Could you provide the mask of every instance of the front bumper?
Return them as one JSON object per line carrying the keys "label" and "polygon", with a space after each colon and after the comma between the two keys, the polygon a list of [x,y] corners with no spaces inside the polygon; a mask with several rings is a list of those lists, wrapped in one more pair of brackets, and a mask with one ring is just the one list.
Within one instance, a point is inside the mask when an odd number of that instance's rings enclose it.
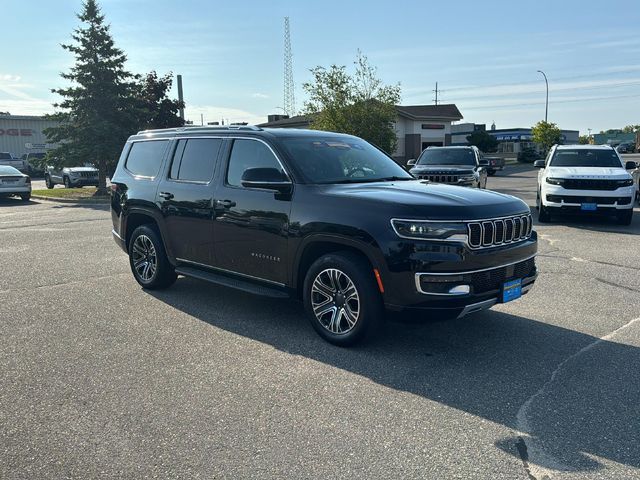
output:
{"label": "front bumper", "polygon": [[471,250],[465,246],[452,243],[418,242],[406,241],[391,248],[395,255],[387,257],[387,268],[383,276],[385,306],[390,310],[433,310],[446,312],[455,316],[468,314],[480,307],[487,308],[502,301],[502,289],[505,282],[517,279],[522,279],[522,291],[525,295],[533,285],[537,277],[535,258],[537,250],[537,236],[534,230],[530,238],[511,244],[477,250]]}
{"label": "front bumper", "polygon": [[545,207],[553,208],[556,211],[565,211],[569,213],[582,212],[581,208],[582,204],[587,203],[596,204],[597,208],[596,212],[590,211],[586,211],[585,213],[609,212],[617,210],[625,210],[633,208],[633,204],[636,194],[635,186],[623,187],[613,190],[586,190],[566,189],[561,186],[547,184],[544,188],[542,193]]}
{"label": "front bumper", "polygon": [[88,177],[89,178],[81,177],[69,177],[69,180],[72,186],[98,186],[98,178]]}

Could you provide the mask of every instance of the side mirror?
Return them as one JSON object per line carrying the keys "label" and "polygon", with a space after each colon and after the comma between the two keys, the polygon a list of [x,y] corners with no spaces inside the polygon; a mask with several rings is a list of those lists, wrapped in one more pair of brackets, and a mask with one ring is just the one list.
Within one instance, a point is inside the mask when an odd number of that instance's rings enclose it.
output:
{"label": "side mirror", "polygon": [[276,168],[249,168],[244,171],[241,180],[242,185],[247,188],[257,188],[277,191],[283,193],[290,191],[292,185],[291,181]]}
{"label": "side mirror", "polygon": [[545,168],[545,160],[535,160],[533,166],[536,168]]}
{"label": "side mirror", "polygon": [[638,168],[638,164],[636,162],[632,161],[627,161],[625,165],[625,169],[628,170],[633,170],[637,168]]}
{"label": "side mirror", "polygon": [[479,165],[483,167],[489,166],[489,161],[485,159],[480,159],[479,161]]}
{"label": "side mirror", "polygon": [[410,166],[415,166],[417,162],[416,159],[411,159],[407,161],[407,166],[412,167]]}

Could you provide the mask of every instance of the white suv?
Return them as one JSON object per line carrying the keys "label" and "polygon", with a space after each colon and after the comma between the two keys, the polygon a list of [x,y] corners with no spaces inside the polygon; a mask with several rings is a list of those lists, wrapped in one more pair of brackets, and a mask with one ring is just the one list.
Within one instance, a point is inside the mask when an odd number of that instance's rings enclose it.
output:
{"label": "white suv", "polygon": [[537,204],[540,222],[549,222],[553,214],[568,213],[597,213],[615,215],[621,225],[629,225],[632,219],[633,205],[636,195],[636,186],[632,177],[626,170],[637,169],[637,164],[633,162],[624,163],[616,151],[611,146],[579,145],[556,145],[551,148],[546,160],[535,161],[534,166],[540,169],[538,176]]}

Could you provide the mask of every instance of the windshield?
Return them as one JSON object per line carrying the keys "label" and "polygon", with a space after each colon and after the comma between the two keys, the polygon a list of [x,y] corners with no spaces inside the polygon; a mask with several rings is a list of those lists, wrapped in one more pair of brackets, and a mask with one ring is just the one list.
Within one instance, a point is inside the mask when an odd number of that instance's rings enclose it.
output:
{"label": "windshield", "polygon": [[417,164],[420,165],[455,165],[476,166],[476,161],[475,154],[473,150],[469,148],[433,148],[424,150],[418,159]]}
{"label": "windshield", "polygon": [[45,158],[46,153],[29,153],[27,158],[30,159],[41,159]]}
{"label": "windshield", "polygon": [[391,180],[414,180],[412,176],[382,152],[363,140],[350,137],[330,137],[324,138],[316,136],[311,137],[289,138],[282,144],[307,183],[318,184],[345,183],[358,183]]}
{"label": "windshield", "polygon": [[0,160],[10,160],[13,158],[11,154],[4,152],[0,152]]}
{"label": "windshield", "polygon": [[0,166],[0,175],[23,175],[16,168],[9,166]]}
{"label": "windshield", "polygon": [[621,162],[615,151],[611,150],[583,149],[557,150],[550,162],[549,166],[560,167],[597,167],[622,168]]}

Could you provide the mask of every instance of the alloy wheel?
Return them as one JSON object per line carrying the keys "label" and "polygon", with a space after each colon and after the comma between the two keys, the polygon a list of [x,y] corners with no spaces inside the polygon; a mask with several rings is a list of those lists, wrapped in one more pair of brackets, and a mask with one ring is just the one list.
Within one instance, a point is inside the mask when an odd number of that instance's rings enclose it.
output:
{"label": "alloy wheel", "polygon": [[353,281],[342,271],[331,267],[320,272],[314,280],[311,293],[311,303],[314,315],[318,321],[325,329],[334,334],[346,334],[354,328],[360,318],[360,297]]}
{"label": "alloy wheel", "polygon": [[154,277],[157,269],[158,261],[156,250],[150,238],[145,235],[138,235],[133,243],[132,252],[132,260],[134,269],[141,280],[145,282],[150,282]]}

